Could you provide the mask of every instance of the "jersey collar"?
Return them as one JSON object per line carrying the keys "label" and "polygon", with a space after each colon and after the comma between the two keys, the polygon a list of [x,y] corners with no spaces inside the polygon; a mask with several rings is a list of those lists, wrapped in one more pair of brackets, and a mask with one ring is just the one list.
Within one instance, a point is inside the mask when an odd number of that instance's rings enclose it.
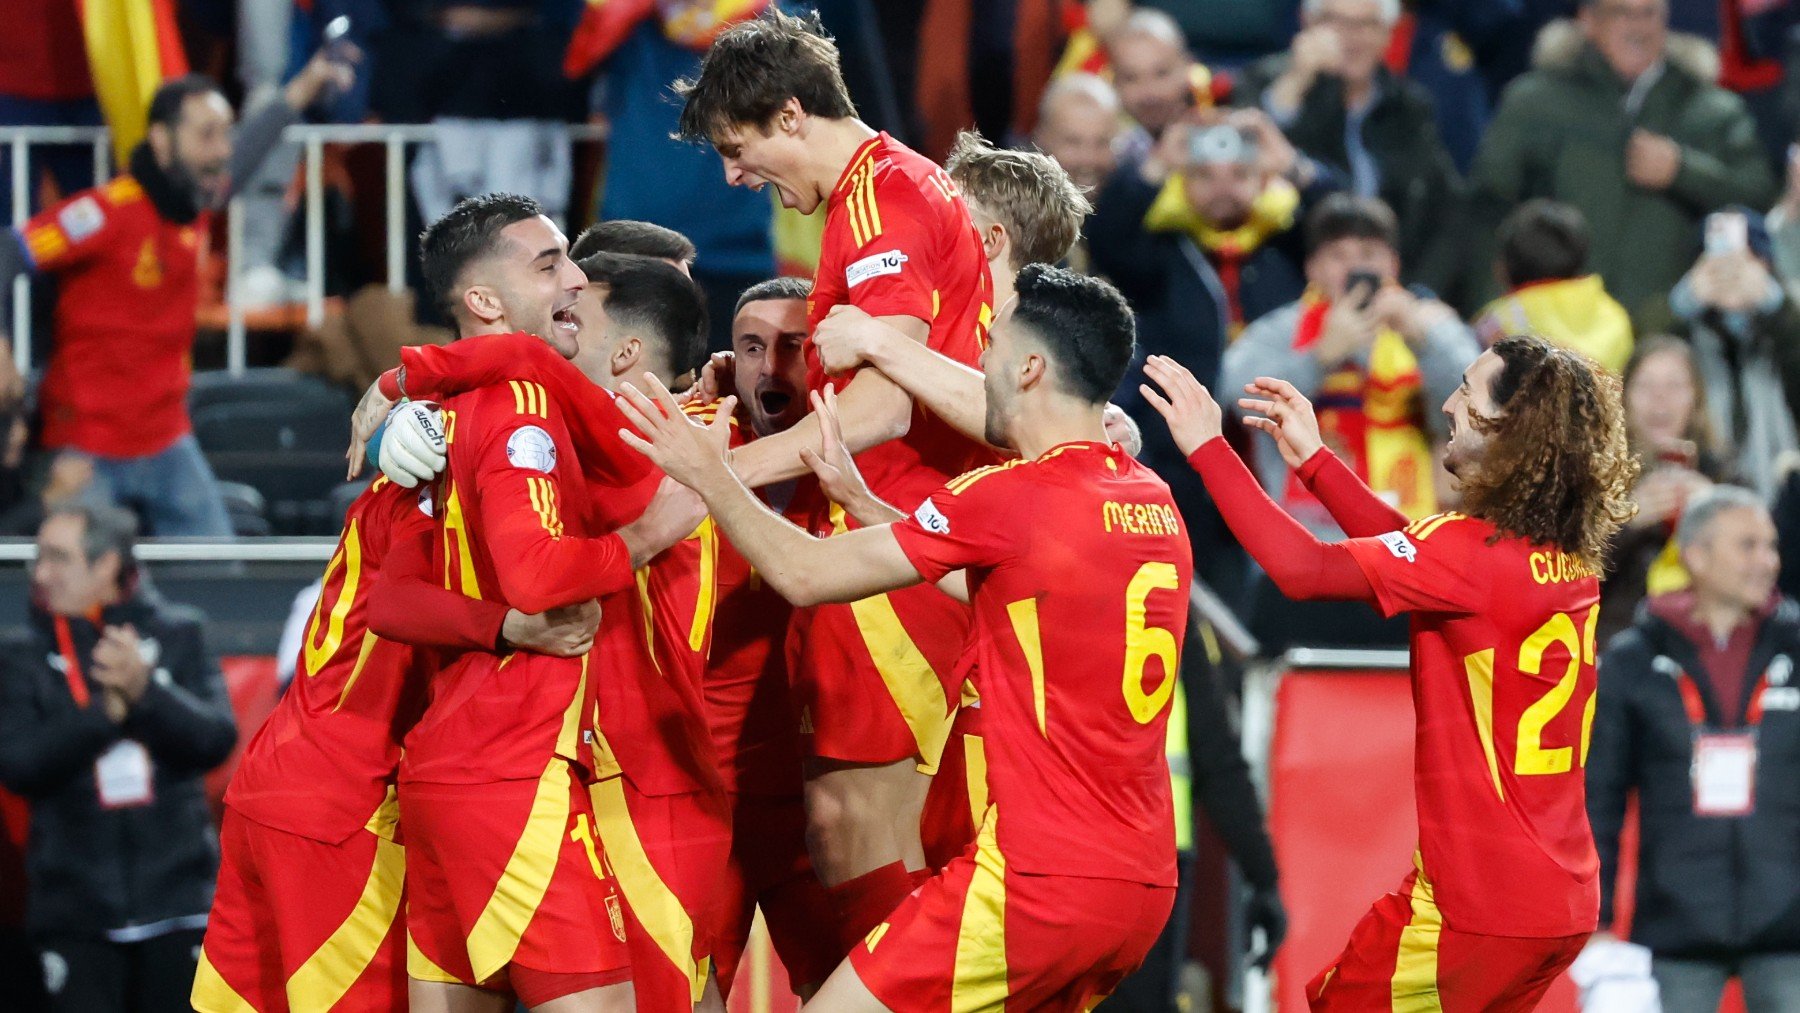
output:
{"label": "jersey collar", "polygon": [[888,141],[888,134],[883,131],[870,138],[859,147],[841,174],[839,179],[833,189],[833,196],[840,196],[848,189],[855,174],[872,156],[876,147],[883,145]]}

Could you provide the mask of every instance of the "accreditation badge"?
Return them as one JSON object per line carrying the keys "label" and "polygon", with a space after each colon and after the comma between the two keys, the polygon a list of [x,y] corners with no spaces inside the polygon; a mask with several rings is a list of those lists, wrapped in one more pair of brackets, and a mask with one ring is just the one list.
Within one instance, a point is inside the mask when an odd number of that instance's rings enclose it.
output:
{"label": "accreditation badge", "polygon": [[1695,815],[1705,817],[1737,817],[1752,814],[1754,806],[1754,788],[1757,757],[1756,737],[1753,732],[1752,733],[1699,734],[1694,737],[1692,778]]}

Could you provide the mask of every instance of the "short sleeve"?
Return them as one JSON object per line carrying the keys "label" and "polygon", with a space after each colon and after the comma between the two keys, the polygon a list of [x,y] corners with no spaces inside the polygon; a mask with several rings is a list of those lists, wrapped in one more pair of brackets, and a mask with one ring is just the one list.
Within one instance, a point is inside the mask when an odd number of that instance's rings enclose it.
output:
{"label": "short sleeve", "polygon": [[34,270],[41,272],[54,272],[76,264],[103,249],[120,215],[120,211],[108,197],[108,188],[99,188],[80,193],[32,218],[22,228],[23,243]]}
{"label": "short sleeve", "polygon": [[872,316],[910,316],[929,322],[935,317],[936,209],[904,173],[893,169],[875,175],[874,180],[854,186],[845,203],[850,239],[844,258],[844,282],[850,303]]}
{"label": "short sleeve", "polygon": [[1487,608],[1490,566],[1480,558],[1486,532],[1484,525],[1454,513],[1431,516],[1400,529],[1373,537],[1350,539],[1342,543],[1365,574],[1376,593],[1377,604],[1385,616],[1391,617],[1406,612],[1469,614]]}
{"label": "short sleeve", "polygon": [[955,479],[924,499],[911,516],[893,524],[893,532],[902,550],[926,581],[935,583],[947,574],[960,569],[998,566],[1010,553],[1013,535],[1004,502],[1009,484],[1000,474],[1004,466],[980,469]]}

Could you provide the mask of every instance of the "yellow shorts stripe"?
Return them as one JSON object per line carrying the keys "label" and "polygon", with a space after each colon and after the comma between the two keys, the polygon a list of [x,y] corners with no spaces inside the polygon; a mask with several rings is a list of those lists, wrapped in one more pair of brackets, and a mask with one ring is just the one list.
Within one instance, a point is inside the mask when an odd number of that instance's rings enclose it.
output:
{"label": "yellow shorts stripe", "polygon": [[936,773],[955,713],[946,704],[942,684],[935,670],[905,629],[888,595],[882,594],[851,603],[850,608],[865,645],[878,672],[914,738],[920,760],[919,769],[928,775]]}
{"label": "yellow shorts stripe", "polygon": [[552,759],[538,782],[536,794],[524,828],[486,906],[468,935],[467,948],[476,981],[490,979],[511,961],[523,935],[547,891],[558,862],[563,834],[569,819],[571,775],[568,763],[559,756]]}
{"label": "yellow shorts stripe", "polygon": [[950,1008],[955,1013],[972,1013],[979,1010],[1003,1010],[1008,993],[1008,971],[1005,934],[1005,861],[998,848],[995,829],[997,809],[990,807],[979,831],[975,859],[976,867],[966,893],[956,946]]}
{"label": "yellow shorts stripe", "polygon": [[622,776],[594,783],[590,789],[597,826],[609,865],[632,912],[667,960],[688,977],[696,1004],[703,995],[706,980],[701,963],[693,959],[694,927],[681,901],[663,881],[650,860],[633,824],[626,802]]}
{"label": "yellow shorts stripe", "polygon": [[453,984],[468,984],[460,979],[439,967],[420,950],[409,933],[407,941],[407,972],[409,977],[417,980]]}
{"label": "yellow shorts stripe", "polygon": [[1416,876],[1411,895],[1411,919],[1401,933],[1395,971],[1390,988],[1392,1013],[1441,1013],[1442,1005],[1437,983],[1438,949],[1443,921],[1434,900],[1432,887],[1422,868],[1422,857],[1415,853]]}
{"label": "yellow shorts stripe", "polygon": [[190,1004],[199,1013],[256,1013],[254,1007],[223,979],[211,963],[203,948],[199,958],[195,979],[190,995]]}
{"label": "yellow shorts stripe", "polygon": [[398,916],[403,893],[405,862],[405,848],[389,839],[377,838],[375,861],[358,902],[343,923],[290,977],[285,985],[289,1004],[294,1013],[324,1013],[336,1005],[369,966]]}
{"label": "yellow shorts stripe", "polygon": [[984,738],[978,735],[965,734],[963,738],[965,754],[965,771],[967,791],[970,807],[972,824],[979,827],[989,804],[987,777],[987,764]]}

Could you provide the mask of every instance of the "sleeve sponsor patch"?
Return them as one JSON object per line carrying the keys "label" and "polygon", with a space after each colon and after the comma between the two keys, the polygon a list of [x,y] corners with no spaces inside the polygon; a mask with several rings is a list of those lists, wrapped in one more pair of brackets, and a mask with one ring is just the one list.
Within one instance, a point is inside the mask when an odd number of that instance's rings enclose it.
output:
{"label": "sleeve sponsor patch", "polygon": [[1402,531],[1394,531],[1378,536],[1378,539],[1388,550],[1395,557],[1409,563],[1415,562],[1417,555],[1417,548]]}
{"label": "sleeve sponsor patch", "polygon": [[549,473],[556,467],[557,453],[555,442],[547,431],[535,425],[528,425],[515,430],[507,439],[506,452],[510,463],[515,467]]}
{"label": "sleeve sponsor patch", "polygon": [[849,265],[846,269],[846,280],[848,288],[853,288],[865,281],[882,276],[900,274],[909,258],[903,251],[894,250],[865,257]]}
{"label": "sleeve sponsor patch", "polygon": [[58,223],[71,242],[79,242],[97,233],[105,225],[105,215],[98,201],[89,194],[74,200],[58,213]]}
{"label": "sleeve sponsor patch", "polygon": [[931,499],[927,497],[915,511],[914,517],[923,528],[937,534],[949,534],[951,526],[949,519],[937,508]]}

